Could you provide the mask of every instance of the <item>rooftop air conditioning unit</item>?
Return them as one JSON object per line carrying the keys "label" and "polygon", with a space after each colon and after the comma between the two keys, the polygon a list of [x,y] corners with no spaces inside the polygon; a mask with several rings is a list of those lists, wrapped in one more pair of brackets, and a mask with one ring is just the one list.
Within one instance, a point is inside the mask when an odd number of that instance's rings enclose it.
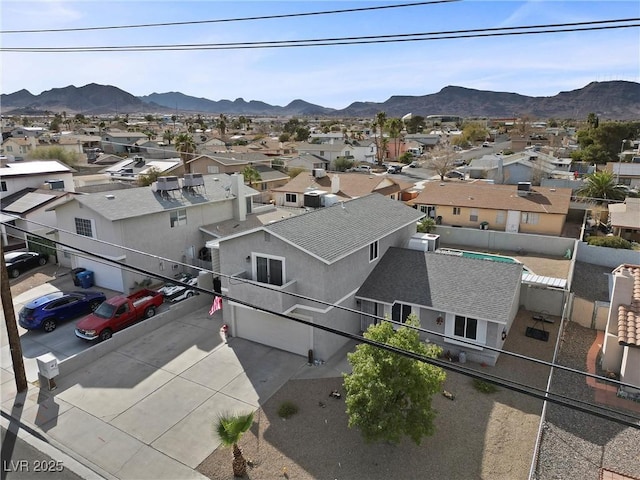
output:
{"label": "rooftop air conditioning unit", "polygon": [[183,187],[194,187],[204,185],[204,181],[203,174],[199,173],[185,173],[183,180]]}
{"label": "rooftop air conditioning unit", "polygon": [[177,176],[167,176],[163,177],[157,177],[157,191],[166,191],[177,190],[180,188],[179,181]]}
{"label": "rooftop air conditioning unit", "polygon": [[439,240],[440,236],[435,234],[425,233],[416,233],[410,237],[408,245],[408,249],[416,250],[424,252],[431,251],[435,251],[439,249]]}
{"label": "rooftop air conditioning unit", "polygon": [[518,182],[517,187],[517,192],[518,196],[526,196],[530,194],[531,192],[531,182]]}
{"label": "rooftop air conditioning unit", "polygon": [[321,178],[325,176],[326,176],[326,172],[324,169],[320,168],[314,168],[312,171],[312,176],[316,178]]}

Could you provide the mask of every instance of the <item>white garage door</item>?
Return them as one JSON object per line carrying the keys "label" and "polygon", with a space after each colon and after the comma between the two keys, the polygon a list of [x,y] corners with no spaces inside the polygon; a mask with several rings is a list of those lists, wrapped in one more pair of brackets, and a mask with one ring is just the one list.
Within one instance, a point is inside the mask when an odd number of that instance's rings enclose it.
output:
{"label": "white garage door", "polygon": [[234,305],[235,311],[236,330],[235,334],[239,337],[300,355],[307,356],[310,345],[310,327],[287,319],[278,317],[261,312],[240,307]]}
{"label": "white garage door", "polygon": [[101,287],[119,292],[124,292],[122,271],[120,267],[109,264],[97,262],[86,258],[77,257],[77,266],[94,272],[94,284],[99,287]]}

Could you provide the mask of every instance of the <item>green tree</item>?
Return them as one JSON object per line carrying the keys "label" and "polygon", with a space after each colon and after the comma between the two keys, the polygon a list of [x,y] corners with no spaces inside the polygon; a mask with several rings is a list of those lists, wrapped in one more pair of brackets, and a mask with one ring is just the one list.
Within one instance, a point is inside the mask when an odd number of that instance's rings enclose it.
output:
{"label": "green tree", "polygon": [[345,157],[338,157],[334,162],[334,167],[336,171],[343,172],[348,170],[352,168],[354,164],[353,160],[349,159]]}
{"label": "green tree", "polygon": [[245,182],[247,182],[249,186],[253,186],[253,184],[262,181],[260,173],[253,166],[247,165],[241,172],[244,177]]}
{"label": "green tree", "polygon": [[417,228],[417,232],[422,233],[431,233],[435,230],[436,224],[435,220],[433,218],[429,217],[424,217],[418,224]]}
{"label": "green tree", "polygon": [[79,153],[67,150],[60,146],[41,146],[34,149],[27,154],[27,159],[52,160],[57,160],[69,166],[73,166],[77,165],[79,158]]}
{"label": "green tree", "polygon": [[310,131],[309,127],[301,126],[296,129],[294,138],[296,142],[297,141],[301,142],[307,140],[309,137]]}
{"label": "green tree", "polygon": [[[446,376],[441,368],[367,344],[359,344],[353,353],[346,355],[352,368],[352,374],[344,374],[344,381],[349,428],[359,428],[365,441],[370,442],[385,441],[397,444],[405,435],[419,445],[423,437],[431,435],[435,432],[434,419],[436,414],[431,405],[432,396],[441,390]],[[384,321],[377,325],[372,325],[364,334],[365,338],[428,357],[436,358],[442,349],[432,344],[427,344],[420,340],[419,334],[415,329],[402,326],[396,331],[390,322]],[[411,313],[406,323],[411,326],[420,325],[415,315]]]}
{"label": "green tree", "polygon": [[222,443],[225,447],[232,447],[233,453],[233,457],[232,466],[234,477],[244,477],[247,473],[246,469],[247,463],[238,444],[243,434],[250,428],[253,423],[254,414],[250,413],[245,415],[229,414],[220,414],[214,426],[216,432]]}
{"label": "green tree", "polygon": [[196,150],[196,146],[192,136],[186,133],[181,133],[175,137],[175,147],[179,154],[183,162],[186,172],[190,174],[190,166],[188,163],[189,159],[193,158],[194,154]]}
{"label": "green tree", "polygon": [[160,175],[161,177],[161,172],[157,167],[152,167],[146,171],[146,173],[138,175],[138,179],[137,182],[139,186],[148,186],[157,180]]}
{"label": "green tree", "polygon": [[155,117],[151,114],[148,114],[144,117],[147,122],[153,122],[155,121]]}
{"label": "green tree", "polygon": [[471,144],[481,141],[483,141],[487,138],[488,132],[487,128],[479,122],[470,122],[464,125],[463,130],[462,136],[464,140]]}
{"label": "green tree", "polygon": [[409,134],[421,133],[425,127],[425,118],[416,114],[406,121],[405,122],[405,128]]}
{"label": "green tree", "polygon": [[588,175],[585,179],[585,185],[577,190],[577,196],[586,197],[597,199],[612,200],[624,200],[626,196],[626,193],[623,186],[617,185],[613,172],[605,171],[599,171]]}
{"label": "green tree", "polygon": [[391,118],[386,122],[386,127],[389,133],[390,138],[393,139],[394,154],[393,158],[397,160],[399,155],[399,140],[402,130],[403,125],[401,120],[398,118]]}
{"label": "green tree", "polygon": [[172,140],[176,137],[175,136],[171,130],[167,129],[163,134],[163,141],[167,143],[169,145],[171,145]]}
{"label": "green tree", "polygon": [[636,138],[640,135],[640,122],[597,122],[595,127],[590,124],[588,128],[578,130],[577,134],[577,138],[580,149],[572,154],[572,159],[594,163],[602,164],[608,162],[620,160],[620,153],[625,140]]}
{"label": "green tree", "polygon": [[290,141],[291,136],[289,133],[285,132],[283,134],[282,132],[278,138],[279,142],[286,142]]}

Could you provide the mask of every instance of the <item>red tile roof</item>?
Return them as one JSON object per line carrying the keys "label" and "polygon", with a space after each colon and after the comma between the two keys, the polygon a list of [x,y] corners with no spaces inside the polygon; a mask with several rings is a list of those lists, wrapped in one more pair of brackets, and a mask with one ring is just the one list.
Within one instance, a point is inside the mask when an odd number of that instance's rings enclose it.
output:
{"label": "red tile roof", "polygon": [[631,299],[631,303],[627,305],[620,305],[618,308],[618,344],[632,346],[640,348],[640,266],[636,265],[624,265],[615,270],[619,272],[626,270],[633,278],[633,289]]}

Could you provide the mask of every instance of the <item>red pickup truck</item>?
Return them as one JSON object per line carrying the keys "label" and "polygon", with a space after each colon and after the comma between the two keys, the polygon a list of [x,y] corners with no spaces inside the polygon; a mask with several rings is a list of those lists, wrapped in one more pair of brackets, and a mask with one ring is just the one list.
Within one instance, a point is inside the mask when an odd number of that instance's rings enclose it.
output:
{"label": "red pickup truck", "polygon": [[75,330],[75,336],[85,340],[105,340],[111,337],[113,333],[126,327],[142,319],[154,316],[158,307],[163,304],[164,298],[162,293],[147,289],[143,289],[128,296],[117,296],[109,299],[100,304],[96,310],[79,321]]}

